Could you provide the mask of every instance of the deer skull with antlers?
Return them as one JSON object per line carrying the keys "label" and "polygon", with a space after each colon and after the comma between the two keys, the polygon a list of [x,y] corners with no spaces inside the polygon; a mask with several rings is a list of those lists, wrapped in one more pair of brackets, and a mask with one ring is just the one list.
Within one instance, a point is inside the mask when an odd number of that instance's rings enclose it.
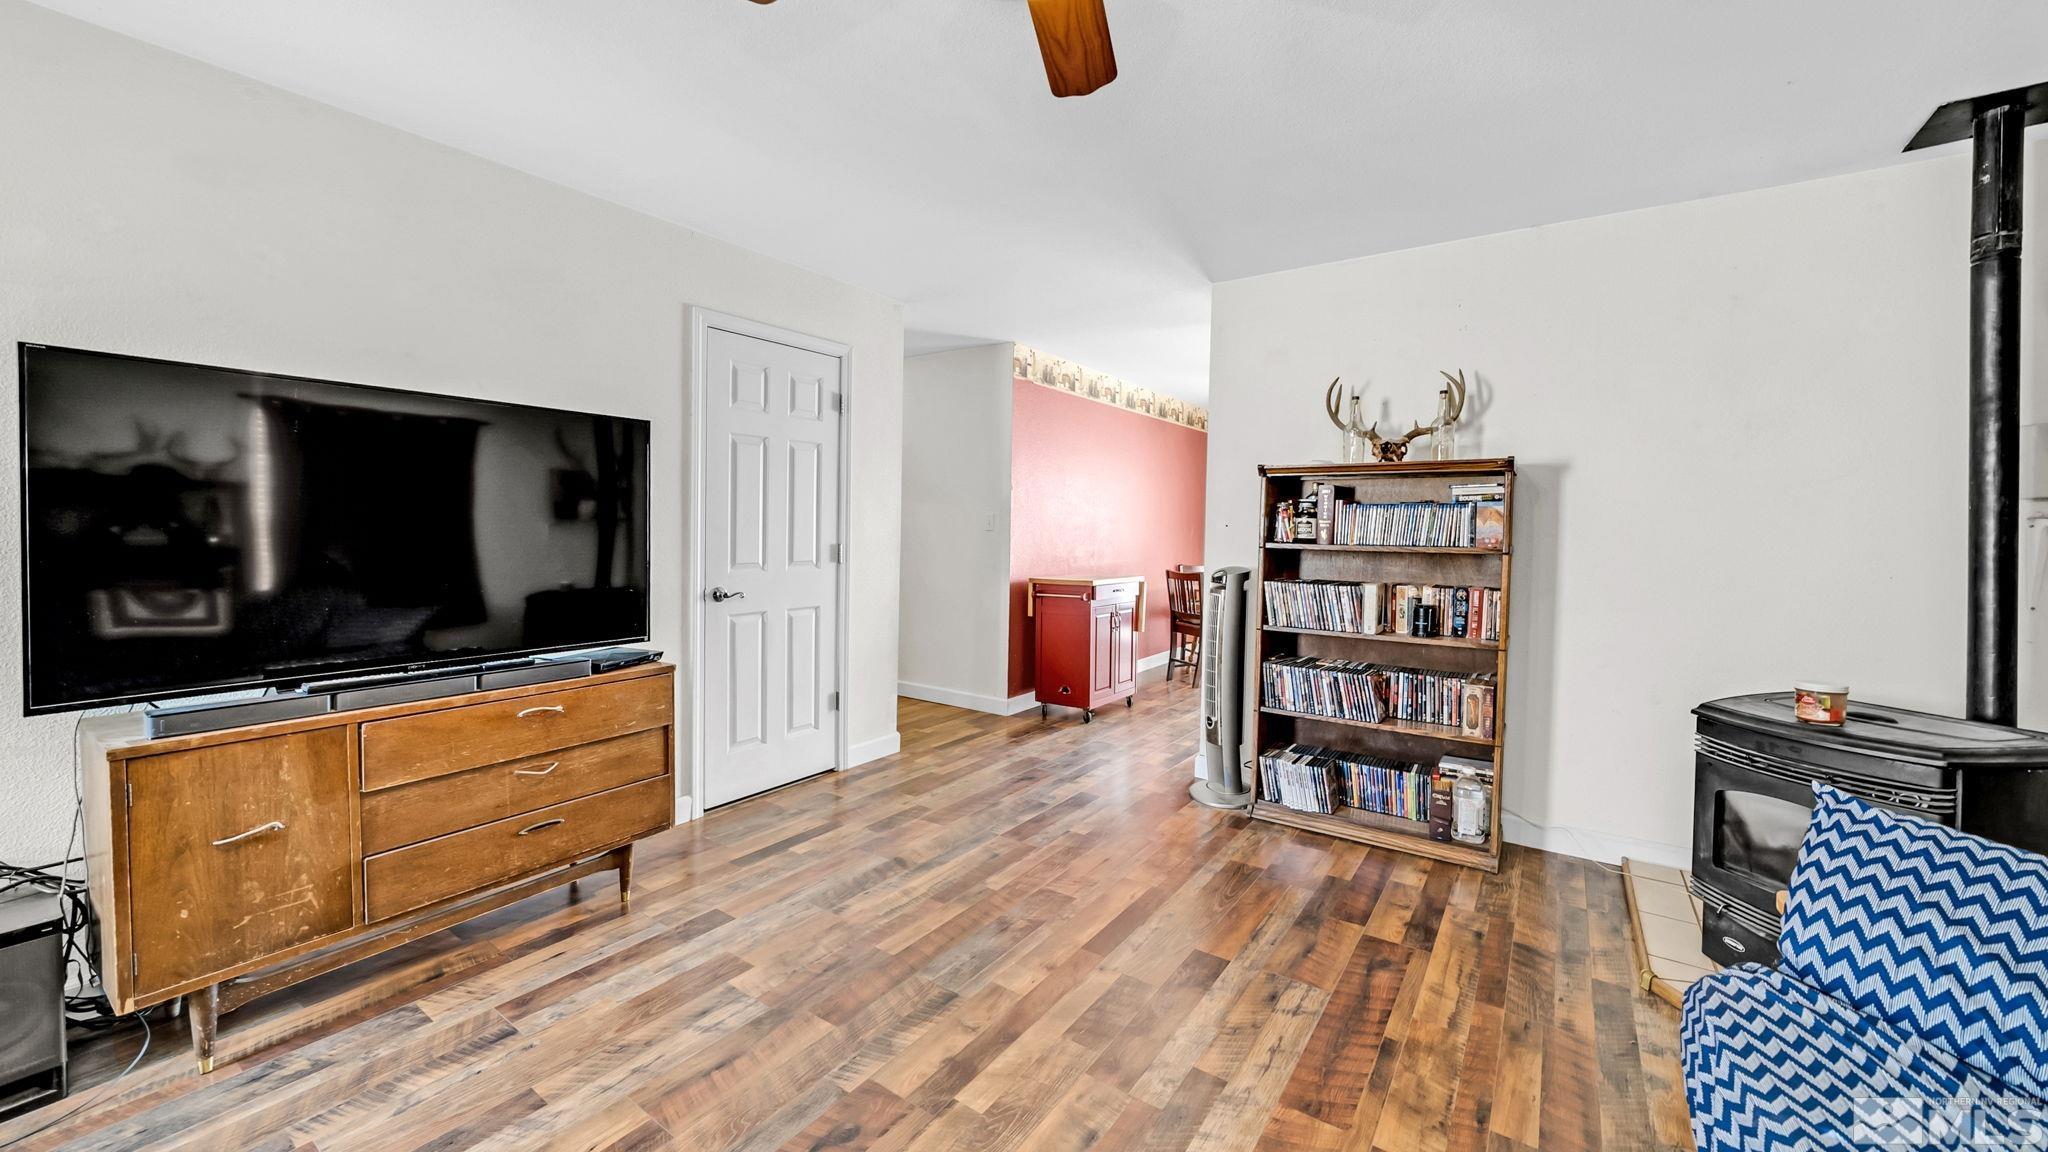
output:
{"label": "deer skull with antlers", "polygon": [[1336,426],[1350,435],[1362,437],[1370,446],[1374,460],[1381,462],[1398,462],[1404,460],[1411,443],[1420,438],[1432,435],[1458,421],[1462,415],[1467,387],[1461,370],[1456,374],[1442,373],[1448,384],[1440,393],[1440,404],[1437,419],[1430,425],[1414,424],[1408,432],[1397,438],[1384,437],[1377,432],[1377,420],[1368,425],[1363,422],[1360,391],[1351,389],[1347,398],[1340,386],[1341,377],[1333,379],[1326,393],[1326,413]]}

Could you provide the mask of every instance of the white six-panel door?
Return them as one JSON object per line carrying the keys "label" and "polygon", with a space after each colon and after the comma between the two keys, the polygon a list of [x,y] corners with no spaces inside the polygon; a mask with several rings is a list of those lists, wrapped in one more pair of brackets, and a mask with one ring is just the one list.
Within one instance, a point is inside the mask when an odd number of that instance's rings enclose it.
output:
{"label": "white six-panel door", "polygon": [[704,466],[703,649],[704,807],[722,804],[834,768],[838,742],[837,679],[837,556],[839,512],[839,358],[713,327],[706,329],[702,397]]}

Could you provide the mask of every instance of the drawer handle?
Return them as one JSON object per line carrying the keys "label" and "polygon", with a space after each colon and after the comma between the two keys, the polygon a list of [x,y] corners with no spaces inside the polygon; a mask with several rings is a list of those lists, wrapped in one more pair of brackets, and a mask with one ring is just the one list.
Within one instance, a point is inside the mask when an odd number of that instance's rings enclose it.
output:
{"label": "drawer handle", "polygon": [[219,847],[229,845],[271,832],[286,830],[286,825],[281,821],[273,820],[242,833],[224,838],[212,841],[213,846]]}
{"label": "drawer handle", "polygon": [[513,774],[519,776],[543,777],[549,775],[560,766],[560,761],[552,762],[542,769],[523,769],[515,770]]}
{"label": "drawer handle", "polygon": [[532,825],[519,831],[516,835],[522,837],[537,831],[565,823],[565,818],[553,818]]}
{"label": "drawer handle", "polygon": [[560,705],[553,705],[549,706],[539,706],[522,709],[516,713],[516,718],[523,718],[543,714],[565,714],[565,707]]}

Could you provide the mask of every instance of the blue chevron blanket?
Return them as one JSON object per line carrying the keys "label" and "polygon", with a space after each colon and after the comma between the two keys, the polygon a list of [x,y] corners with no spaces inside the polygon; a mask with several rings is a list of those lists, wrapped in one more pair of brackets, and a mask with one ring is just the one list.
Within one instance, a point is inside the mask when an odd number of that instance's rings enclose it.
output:
{"label": "blue chevron blanket", "polygon": [[1922,819],[1896,815],[1824,785],[1815,785],[1817,803],[1795,868],[1780,941],[1780,970],[1865,1013],[1933,1041],[1987,1075],[2035,1098],[2048,1094],[2048,858],[1990,842]]}
{"label": "blue chevron blanket", "polygon": [[1856,1010],[1781,972],[1752,963],[1695,981],[1686,994],[1682,1020],[1683,1066],[1695,1140],[1701,1152],[1872,1152],[1879,1149],[2048,1149],[2048,1132],[2038,1122],[2043,1112],[2039,1102],[2012,1094],[1931,1041]]}
{"label": "blue chevron blanket", "polygon": [[2048,1149],[2044,1084],[2048,1084],[2048,859],[1875,807],[1827,786],[1815,784],[1816,805],[1791,882],[1778,971],[1748,964],[1698,981],[1687,992],[1682,1023],[1685,1074],[1696,1142],[1704,1152],[1894,1148]]}

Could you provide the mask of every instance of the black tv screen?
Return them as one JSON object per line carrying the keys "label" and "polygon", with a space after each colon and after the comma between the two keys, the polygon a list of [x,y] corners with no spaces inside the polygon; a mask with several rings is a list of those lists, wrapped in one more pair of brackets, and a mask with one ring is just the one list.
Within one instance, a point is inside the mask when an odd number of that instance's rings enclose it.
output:
{"label": "black tv screen", "polygon": [[27,713],[492,661],[648,638],[648,422],[632,419],[25,344],[19,346]]}

